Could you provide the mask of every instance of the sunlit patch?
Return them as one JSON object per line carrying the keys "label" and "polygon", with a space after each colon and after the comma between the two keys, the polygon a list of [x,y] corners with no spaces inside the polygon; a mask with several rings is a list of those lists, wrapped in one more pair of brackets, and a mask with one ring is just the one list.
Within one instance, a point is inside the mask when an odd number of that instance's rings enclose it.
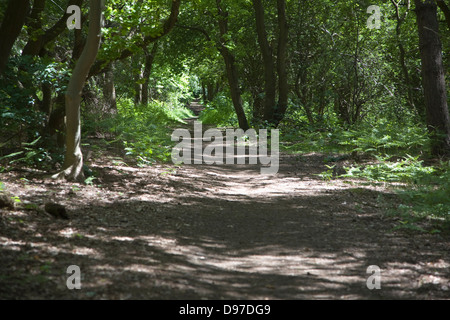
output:
{"label": "sunlit patch", "polygon": [[168,245],[171,246],[175,245],[178,242],[174,239],[171,239],[162,237],[154,236],[141,236],[136,238],[136,239],[142,240],[148,243],[148,245],[153,246],[164,246],[164,247]]}
{"label": "sunlit patch", "polygon": [[70,252],[76,255],[83,256],[90,256],[99,257],[100,255],[98,251],[94,249],[91,248],[79,247],[74,249]]}
{"label": "sunlit patch", "polygon": [[155,268],[154,268],[151,266],[144,265],[140,264],[134,264],[124,268],[125,271],[128,271],[142,273],[151,274],[155,274]]}
{"label": "sunlit patch", "polygon": [[133,238],[129,237],[113,237],[110,239],[122,242],[133,242],[134,240]]}
{"label": "sunlit patch", "polygon": [[79,233],[78,232],[76,229],[70,228],[66,228],[61,230],[58,233],[62,236],[68,238],[70,238]]}
{"label": "sunlit patch", "polygon": [[24,246],[26,242],[22,241],[15,241],[8,238],[2,237],[0,237],[0,246],[1,246],[13,251],[20,251],[22,246]]}

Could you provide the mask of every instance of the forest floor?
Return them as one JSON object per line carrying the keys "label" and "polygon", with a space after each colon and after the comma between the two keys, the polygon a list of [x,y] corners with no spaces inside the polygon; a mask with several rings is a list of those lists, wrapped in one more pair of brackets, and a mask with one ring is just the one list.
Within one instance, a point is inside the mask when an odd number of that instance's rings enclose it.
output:
{"label": "forest floor", "polygon": [[[97,178],[92,185],[58,182],[43,178],[42,173],[26,170],[1,173],[0,179],[10,193],[21,200],[20,208],[13,210],[0,209],[0,299],[345,299],[450,299],[450,236],[446,234],[429,234],[396,229],[399,218],[385,214],[399,203],[399,198],[390,187],[340,179],[325,181],[317,175],[326,170],[323,155],[314,153],[298,155],[281,154],[279,174],[272,176],[260,175],[260,165],[230,165],[218,166],[196,165],[157,165],[142,168],[133,165],[115,149],[103,150],[99,148],[94,151],[90,165],[97,173]],[[46,200],[65,205],[70,220],[55,219],[41,210]],[[73,264],[81,269],[81,290],[69,290],[65,284],[70,275],[66,270]],[[381,269],[381,290],[369,290],[367,268],[374,265]]]}

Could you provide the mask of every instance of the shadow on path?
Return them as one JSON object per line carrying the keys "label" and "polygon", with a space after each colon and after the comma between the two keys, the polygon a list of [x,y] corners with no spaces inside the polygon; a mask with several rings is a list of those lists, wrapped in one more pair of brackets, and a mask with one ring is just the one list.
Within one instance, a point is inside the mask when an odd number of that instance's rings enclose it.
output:
{"label": "shadow on path", "polygon": [[[56,186],[47,181],[44,190],[41,182],[30,179],[29,192],[54,190],[54,197],[67,205],[72,220],[66,222],[31,213],[18,213],[0,221],[0,299],[22,298],[129,299],[411,299],[448,298],[449,272],[449,239],[430,235],[393,232],[394,221],[383,214],[386,207],[391,205],[396,198],[384,189],[353,186],[339,182],[324,183],[314,174],[321,173],[320,155],[295,156],[282,155],[280,173],[270,178],[259,175],[259,166],[198,166],[138,168],[102,166],[102,188],[86,186],[67,198],[68,186]],[[66,286],[66,268],[77,264],[82,270],[82,290],[69,291]],[[382,289],[372,291],[367,288],[367,267],[378,265],[382,271]]]}

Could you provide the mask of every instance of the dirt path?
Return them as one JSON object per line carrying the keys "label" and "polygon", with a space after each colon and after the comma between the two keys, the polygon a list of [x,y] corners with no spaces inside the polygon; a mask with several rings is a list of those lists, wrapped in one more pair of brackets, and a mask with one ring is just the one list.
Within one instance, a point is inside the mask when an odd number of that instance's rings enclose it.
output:
{"label": "dirt path", "polygon": [[[67,206],[71,220],[57,220],[36,210],[1,211],[0,226],[0,299],[316,299],[450,299],[450,240],[445,236],[391,231],[397,222],[383,213],[398,200],[389,190],[338,181],[324,182],[316,175],[326,170],[322,155],[313,154],[297,156],[282,155],[279,174],[270,178],[260,175],[259,166],[184,166],[162,165],[145,168],[127,166],[103,153],[91,166],[100,174],[95,186],[76,185],[43,180],[38,173],[11,172],[0,176],[8,190],[25,202],[41,204],[50,199]],[[80,266],[82,290],[69,291],[66,286],[67,268],[70,264]],[[371,264],[381,268],[381,290],[369,290],[366,285],[367,269]]]}

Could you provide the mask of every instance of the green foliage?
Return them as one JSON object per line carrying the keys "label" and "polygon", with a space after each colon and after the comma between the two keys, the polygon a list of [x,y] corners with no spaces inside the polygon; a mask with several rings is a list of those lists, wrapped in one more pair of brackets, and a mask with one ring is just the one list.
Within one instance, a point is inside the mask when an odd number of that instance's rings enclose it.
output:
{"label": "green foliage", "polygon": [[336,165],[326,165],[326,166],[328,170],[325,171],[317,175],[320,177],[325,181],[328,181],[332,180],[334,172],[335,166]]}
{"label": "green foliage", "polygon": [[236,126],[238,123],[231,98],[221,94],[220,94],[215,97],[213,101],[206,105],[205,109],[202,113],[199,120],[206,124],[221,126]]}
{"label": "green foliage", "polygon": [[55,161],[59,161],[61,150],[54,150],[52,143],[45,137],[44,131],[47,121],[47,115],[41,111],[42,97],[42,84],[46,84],[57,94],[64,92],[69,73],[67,63],[60,63],[47,58],[24,56],[10,58],[9,67],[0,79],[0,161],[9,165],[18,164],[28,166],[37,166],[43,169],[52,167]]}
{"label": "green foliage", "polygon": [[13,152],[0,157],[0,162],[3,162],[9,165],[18,165],[28,167],[36,167],[42,169],[51,169],[54,165],[55,162],[62,162],[62,157],[60,153],[52,151],[46,146],[47,142],[41,142],[41,136],[30,143],[22,143],[21,151]]}
{"label": "green foliage", "polygon": [[381,157],[377,157],[379,163],[373,165],[363,166],[354,166],[350,168],[346,168],[347,172],[343,177],[352,178],[360,178],[375,182],[403,183],[404,185],[397,186],[397,191],[403,201],[404,202],[390,212],[402,217],[398,228],[404,228],[417,231],[426,231],[421,227],[416,225],[424,219],[428,219],[434,221],[433,233],[437,232],[446,227],[450,226],[450,163],[442,163],[438,166],[424,166],[422,161],[417,157],[407,156],[404,160],[393,162]]}
{"label": "green foliage", "polygon": [[[179,105],[188,105],[193,98],[193,94],[191,90],[191,86],[195,86],[195,82],[191,80],[191,75],[185,70],[179,74],[174,74],[165,70],[156,68],[153,78],[155,83],[157,83],[156,89],[153,96],[153,100],[163,101],[168,108],[168,109],[180,111]],[[157,71],[161,71],[158,74]]]}
{"label": "green foliage", "polygon": [[309,125],[303,115],[299,115],[295,124],[291,123],[287,126],[282,127],[284,141],[283,146],[284,150],[292,152],[314,152],[357,153],[374,156],[380,155],[393,154],[400,156],[405,156],[408,154],[424,153],[430,142],[428,135],[427,130],[421,126],[411,126],[409,123],[401,125],[382,118],[377,121],[370,124],[366,123],[346,129],[336,125],[333,119],[324,118],[318,125]]}
{"label": "green foliage", "polygon": [[117,58],[126,47],[133,52],[138,52],[143,41],[143,37],[155,37],[161,35],[163,31],[163,22],[169,14],[170,10],[169,2],[164,0],[131,1],[115,0],[109,0],[104,11],[106,21],[108,22],[106,27],[102,29],[104,40],[98,56],[101,59],[110,59]]}
{"label": "green foliage", "polygon": [[446,162],[435,168],[427,170],[428,172],[418,174],[409,188],[402,189],[399,193],[408,205],[404,205],[398,209],[404,213],[408,213],[413,216],[421,218],[424,217],[447,222],[447,227],[450,220],[450,162]]}
{"label": "green foliage", "polygon": [[[282,147],[285,152],[300,153],[320,152],[330,155],[324,159],[327,170],[318,175],[325,181],[329,181],[335,177],[335,166],[332,162],[352,159],[351,155],[356,153],[368,160],[369,164],[361,164],[355,163],[345,168],[346,173],[339,176],[341,178],[351,178],[367,180],[371,183],[391,184],[397,191],[403,203],[389,212],[401,217],[398,228],[406,229],[414,231],[439,232],[450,226],[450,163],[442,163],[436,166],[427,166],[421,158],[422,154],[426,154],[430,141],[426,129],[419,125],[411,125],[412,120],[401,123],[381,118],[368,124],[366,123],[346,129],[337,126],[324,130],[309,124],[302,113],[296,113],[297,117],[291,117],[295,121],[287,126],[282,127]],[[424,219],[433,221],[431,230],[427,229],[423,223]],[[328,120],[319,124],[323,128],[328,123],[333,123]]]}
{"label": "green foliage", "polygon": [[388,161],[389,157],[385,158],[379,156],[375,156],[379,163],[365,166],[355,166],[348,168],[344,168],[348,171],[343,177],[362,178],[376,182],[380,181],[383,182],[396,182],[413,183],[424,175],[433,173],[435,169],[432,167],[423,166],[423,161],[419,161],[419,157],[408,156],[404,159],[399,161]]}
{"label": "green foliage", "polygon": [[400,125],[386,119],[381,119],[374,125],[368,125],[357,127],[341,132],[342,137],[339,144],[350,148],[352,152],[362,152],[368,154],[380,154],[393,153],[398,154],[415,153],[426,150],[422,149],[429,144],[429,141],[426,129],[420,126]]}
{"label": "green foliage", "polygon": [[170,125],[183,122],[183,118],[193,117],[189,110],[180,107],[174,108],[164,103],[154,101],[148,105],[139,105],[135,106],[131,100],[127,99],[122,101],[118,105],[118,115],[116,119],[116,125],[115,129],[117,134],[115,141],[122,141],[127,155],[133,157],[141,165],[149,165],[157,161],[168,162],[171,158],[171,130]]}

